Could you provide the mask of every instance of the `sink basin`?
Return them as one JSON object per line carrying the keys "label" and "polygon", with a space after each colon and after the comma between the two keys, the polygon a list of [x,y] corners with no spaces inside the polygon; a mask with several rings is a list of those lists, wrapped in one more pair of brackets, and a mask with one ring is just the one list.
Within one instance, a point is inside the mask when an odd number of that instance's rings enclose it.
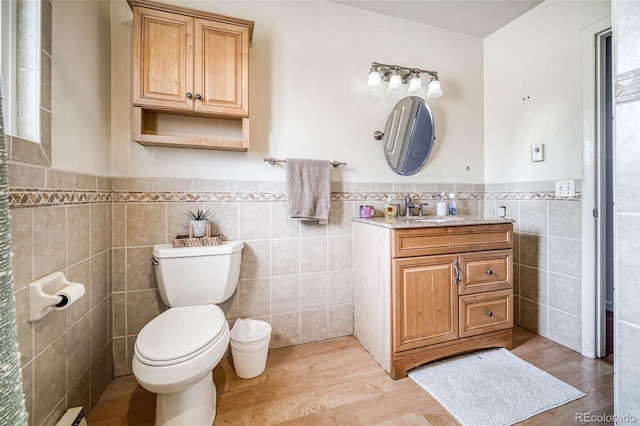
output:
{"label": "sink basin", "polygon": [[464,221],[465,219],[464,217],[454,216],[413,216],[409,217],[403,217],[402,219],[407,221],[416,222],[451,222]]}

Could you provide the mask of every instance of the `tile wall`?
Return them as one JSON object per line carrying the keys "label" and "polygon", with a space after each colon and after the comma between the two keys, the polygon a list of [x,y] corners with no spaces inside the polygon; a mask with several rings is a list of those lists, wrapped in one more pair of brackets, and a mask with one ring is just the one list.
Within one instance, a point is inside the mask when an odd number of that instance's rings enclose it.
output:
{"label": "tile wall", "polygon": [[[376,205],[379,214],[389,194],[399,200],[406,195],[431,197],[436,185],[417,185],[342,183],[332,182],[332,198],[329,225],[321,225],[293,220],[286,215],[285,182],[231,181],[191,179],[147,179],[113,178],[113,240],[114,366],[116,376],[130,374],[133,347],[137,334],[144,325],[166,308],[159,296],[156,280],[150,260],[153,243],[170,243],[175,235],[187,233],[188,218],[183,214],[188,210],[211,209],[213,232],[222,233],[227,240],[241,240],[245,242],[239,285],[235,294],[222,305],[230,325],[238,318],[255,318],[265,320],[273,326],[271,349],[353,334],[352,255],[351,217],[357,215],[360,204]],[[457,189],[470,191],[469,199],[460,200],[461,213],[476,214],[481,210],[481,200],[473,191],[473,185],[458,185]],[[457,190],[454,184],[440,184],[437,190],[450,192]],[[424,212],[435,210],[432,202]]]}
{"label": "tile wall", "polygon": [[[9,164],[9,183],[11,188],[11,203],[12,263],[18,331],[18,341],[22,367],[23,384],[30,425],[54,425],[67,408],[82,405],[89,413],[113,376],[111,316],[111,210],[108,199],[111,189],[111,179],[87,175],[61,172],[50,169]],[[28,322],[28,283],[55,271],[63,271],[70,281],[84,283],[86,290],[85,296],[66,310],[55,311],[36,323]]]}
{"label": "tile wall", "polygon": [[524,183],[485,184],[484,216],[493,217],[498,206],[506,206],[507,217],[515,219],[514,230],[514,315],[517,324],[579,352],[581,348],[581,205],[580,199],[581,181],[576,179],[576,198],[556,199],[554,195],[555,185],[553,181]]}
{"label": "tile wall", "polygon": [[638,196],[640,183],[640,172],[638,166],[640,159],[640,54],[640,3],[636,1],[626,1],[614,0],[613,12],[614,26],[614,68],[616,76],[614,167],[614,199],[616,214],[614,219],[615,233],[615,299],[614,388],[615,412],[618,424],[636,422],[640,417],[640,399],[637,395],[640,388],[640,364],[636,361],[640,348],[640,277],[637,270],[640,260],[640,200]]}
{"label": "tile wall", "polygon": [[[351,217],[357,216],[360,204],[375,205],[377,216],[389,197],[401,203],[407,194],[428,204],[424,213],[433,214],[435,209],[434,192],[457,193],[459,214],[494,216],[498,205],[506,205],[508,217],[515,218],[514,268],[516,323],[573,349],[580,350],[580,195],[563,201],[553,197],[554,182],[479,185],[451,184],[332,183],[332,199],[329,225],[320,225],[292,220],[286,216],[285,182],[232,181],[193,179],[114,178],[110,180],[58,171],[12,165],[12,188],[45,188],[36,193],[16,189],[12,191],[14,237],[17,263],[16,298],[19,307],[26,283],[50,270],[66,268],[69,274],[84,274],[84,281],[100,283],[102,256],[107,256],[107,295],[88,297],[96,316],[105,302],[112,317],[112,331],[107,338],[112,346],[114,376],[131,374],[132,348],[139,330],[166,308],[159,295],[154,272],[150,262],[152,245],[171,241],[175,235],[187,233],[186,210],[211,209],[213,229],[231,240],[241,240],[246,243],[238,290],[222,307],[231,326],[237,318],[258,318],[270,322],[273,328],[271,347],[276,348],[353,334]],[[111,231],[103,252],[93,247],[94,234],[107,228],[92,223],[104,207]],[[52,242],[34,247],[34,235],[38,233],[35,223],[62,229],[66,239],[47,237]],[[22,320],[21,347],[28,347],[37,331]],[[93,194],[94,181],[97,195],[111,184],[113,190],[99,203],[87,203],[87,193]],[[66,321],[70,330],[77,322],[69,309]],[[64,261],[58,257],[43,256],[48,252],[64,253]],[[72,195],[58,188],[76,187]],[[50,206],[46,203],[59,203],[61,199],[69,205]],[[77,327],[91,327],[93,317],[89,315],[89,322]],[[27,369],[25,379],[34,374]],[[82,236],[91,235],[89,242]]]}

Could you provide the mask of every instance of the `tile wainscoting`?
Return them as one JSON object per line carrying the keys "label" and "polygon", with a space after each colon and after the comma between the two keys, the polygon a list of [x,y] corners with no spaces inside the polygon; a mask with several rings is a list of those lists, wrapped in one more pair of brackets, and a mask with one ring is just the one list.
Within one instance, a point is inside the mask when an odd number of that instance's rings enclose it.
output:
{"label": "tile wainscoting", "polygon": [[[201,208],[211,209],[213,229],[231,240],[241,240],[246,242],[238,290],[222,307],[231,326],[237,318],[258,318],[270,322],[273,328],[271,347],[276,348],[353,334],[352,255],[351,218],[357,215],[361,204],[375,205],[378,215],[389,197],[401,201],[407,194],[428,204],[425,211],[433,215],[435,208],[433,192],[457,193],[459,214],[494,216],[497,205],[507,205],[507,215],[516,219],[515,262],[514,267],[516,322],[573,349],[579,349],[580,307],[574,304],[580,300],[579,256],[580,234],[579,192],[575,198],[559,200],[553,195],[553,182],[475,185],[469,184],[452,184],[332,183],[332,198],[329,225],[320,225],[289,219],[286,214],[285,182],[233,181],[199,179],[113,178],[112,190],[108,195],[112,228],[110,243],[111,275],[113,368],[115,376],[130,374],[133,343],[140,329],[165,308],[159,296],[150,257],[153,244],[170,242],[175,235],[187,233],[185,211]],[[83,204],[96,197],[83,191],[33,190],[33,185],[14,186],[11,192],[12,206],[16,212],[42,206]]]}
{"label": "tile wainscoting", "polygon": [[[175,235],[186,234],[188,221],[184,212],[196,209],[211,209],[213,232],[222,234],[227,240],[243,240],[245,244],[239,286],[234,295],[221,305],[231,326],[237,318],[256,318],[269,322],[273,328],[271,348],[278,348],[353,334],[352,246],[351,217],[357,215],[360,204],[374,204],[380,212],[389,195],[399,200],[409,193],[414,198],[431,199],[435,185],[412,185],[332,183],[332,197],[329,224],[323,225],[290,219],[286,212],[285,182],[227,181],[188,179],[114,179],[112,196],[113,234],[114,366],[116,376],[131,374],[131,357],[136,336],[143,326],[165,308],[159,296],[154,272],[149,261],[153,244],[171,242]],[[481,194],[470,192],[460,200],[461,210],[473,214],[481,211]],[[441,190],[456,190],[455,185],[440,185]],[[417,193],[418,188],[429,193]],[[471,192],[473,185],[466,185]]]}
{"label": "tile wainscoting", "polygon": [[506,206],[507,217],[514,219],[514,314],[516,324],[579,352],[581,351],[581,261],[581,180],[576,180],[576,197],[557,199],[554,194],[555,188],[553,181],[525,183],[485,184],[484,216],[494,216],[498,206]]}
{"label": "tile wainscoting", "polygon": [[[49,169],[9,164],[9,172],[11,209],[10,214],[13,281],[24,392],[30,425],[54,425],[68,407],[84,406],[87,413],[92,409],[113,377],[111,260],[111,182],[110,178],[54,171]],[[36,279],[56,271],[62,271],[70,281],[84,283],[86,291],[85,296],[66,310],[53,312],[34,324],[28,321],[28,284]]]}
{"label": "tile wainscoting", "polygon": [[640,279],[637,271],[640,258],[640,200],[637,195],[640,184],[640,171],[637,166],[640,159],[640,75],[640,2],[613,0],[613,19],[614,71],[619,74],[615,76],[616,89],[614,131],[614,200],[615,204],[614,221],[615,254],[614,277],[615,324],[614,361],[616,372],[614,378],[615,400],[615,415],[619,418],[630,418],[636,419],[640,417],[640,401],[636,394],[640,386],[640,365],[635,358],[640,350]]}

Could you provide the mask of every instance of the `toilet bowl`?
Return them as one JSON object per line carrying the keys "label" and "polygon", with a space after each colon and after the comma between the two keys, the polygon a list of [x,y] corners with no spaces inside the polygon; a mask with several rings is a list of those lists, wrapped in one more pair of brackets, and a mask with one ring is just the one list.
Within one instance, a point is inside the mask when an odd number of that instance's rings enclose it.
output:
{"label": "toilet bowl", "polygon": [[132,364],[133,372],[138,382],[146,389],[156,394],[156,426],[212,425],[216,412],[216,392],[212,371],[225,354],[229,344],[229,327],[223,311],[216,305],[230,298],[237,288],[243,244],[239,241],[230,241],[217,246],[174,248],[167,244],[154,245],[152,262],[155,268],[160,296],[169,308],[145,325],[136,338]]}
{"label": "toilet bowl", "polygon": [[132,365],[134,374],[139,383],[146,389],[157,394],[156,407],[156,425],[164,425],[168,426],[212,424],[215,417],[216,390],[212,375],[212,371],[225,354],[229,341],[229,330],[227,322],[221,309],[215,305],[201,305],[190,307],[181,307],[169,309],[148,323],[141,331],[136,340]]}

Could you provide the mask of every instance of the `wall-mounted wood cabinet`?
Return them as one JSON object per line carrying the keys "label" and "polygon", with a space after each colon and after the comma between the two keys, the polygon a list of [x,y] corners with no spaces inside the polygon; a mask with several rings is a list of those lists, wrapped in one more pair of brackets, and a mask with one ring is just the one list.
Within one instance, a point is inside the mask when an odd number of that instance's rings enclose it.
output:
{"label": "wall-mounted wood cabinet", "polygon": [[391,229],[354,222],[354,331],[357,337],[393,378],[403,378],[409,369],[437,359],[478,349],[500,346],[510,348],[513,323],[512,256],[513,232],[511,223],[405,229]]}
{"label": "wall-mounted wood cabinet", "polygon": [[133,139],[141,144],[150,145],[236,150],[247,150],[249,145],[249,42],[252,36],[254,22],[142,0],[128,0],[133,12],[133,127]]}

